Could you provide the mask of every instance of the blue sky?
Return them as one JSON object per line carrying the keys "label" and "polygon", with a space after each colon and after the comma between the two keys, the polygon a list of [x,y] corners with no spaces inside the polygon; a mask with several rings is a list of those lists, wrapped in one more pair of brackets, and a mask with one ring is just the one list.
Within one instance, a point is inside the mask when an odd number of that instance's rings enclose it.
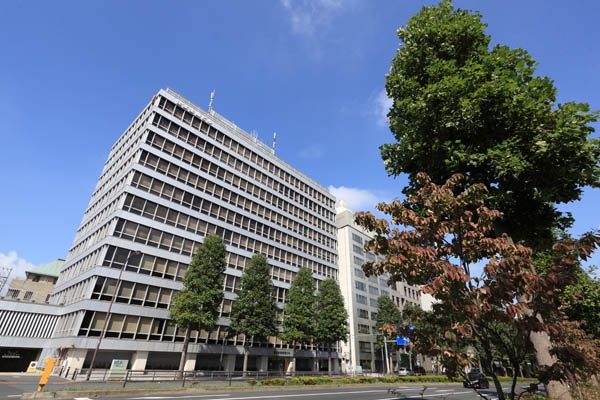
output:
{"label": "blue sky", "polygon": [[[216,89],[214,109],[248,131],[258,130],[259,138],[270,145],[273,131],[277,131],[277,155],[325,186],[330,186],[355,209],[370,208],[375,202],[399,196],[406,179],[386,177],[377,146],[393,140],[385,123],[386,99],[382,92],[387,70],[399,44],[395,31],[428,1],[334,0],[178,1],[145,1],[7,1],[0,3],[0,113],[2,117],[0,171],[0,264],[25,268],[65,257],[112,144],[159,89],[170,87],[205,108],[212,89]],[[511,0],[483,1],[455,1],[456,7],[480,9],[494,42],[527,49],[539,63],[538,73],[555,79],[560,101],[586,101],[593,110],[600,110],[600,29],[597,23],[600,7],[597,1],[560,2]],[[600,226],[600,189],[587,189],[581,202],[561,206],[576,216],[575,234]]]}

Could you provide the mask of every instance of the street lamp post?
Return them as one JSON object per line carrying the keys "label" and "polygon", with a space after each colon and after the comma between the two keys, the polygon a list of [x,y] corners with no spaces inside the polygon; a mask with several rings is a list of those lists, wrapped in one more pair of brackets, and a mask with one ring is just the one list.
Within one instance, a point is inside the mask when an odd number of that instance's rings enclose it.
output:
{"label": "street lamp post", "polygon": [[115,286],[115,290],[111,299],[105,318],[104,324],[93,355],[88,372],[86,376],[86,381],[89,381],[92,371],[94,367],[97,354],[103,338],[105,334],[108,322],[111,314],[111,310],[118,293],[120,289],[121,284],[122,274],[126,267],[131,257],[135,255],[139,255],[141,251],[133,251],[127,258],[122,266]]}

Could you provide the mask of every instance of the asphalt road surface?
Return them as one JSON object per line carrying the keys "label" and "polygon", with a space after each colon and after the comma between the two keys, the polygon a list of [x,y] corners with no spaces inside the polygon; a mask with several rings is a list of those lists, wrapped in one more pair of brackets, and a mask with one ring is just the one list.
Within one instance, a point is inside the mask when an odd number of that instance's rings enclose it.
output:
{"label": "asphalt road surface", "polygon": [[[272,400],[276,399],[289,400],[385,400],[406,399],[415,400],[419,399],[434,400],[475,400],[480,398],[473,390],[464,388],[459,384],[430,384],[425,391],[423,386],[394,384],[385,385],[359,387],[328,389],[316,387],[310,389],[298,388],[291,388],[280,391],[268,391],[228,392],[224,391],[185,395],[175,392],[171,395],[159,395],[116,397],[107,397],[101,399],[140,400],[166,400],[170,399],[193,400],[254,400],[263,399]],[[14,400],[20,398],[21,393],[35,391],[39,380],[39,376],[22,374],[0,374],[0,400]],[[66,381],[52,376],[51,382],[56,382],[47,389],[58,390],[63,390],[70,385],[61,383]],[[388,392],[388,388],[401,388],[402,396],[396,397]],[[487,390],[485,392],[491,400],[496,399],[495,392]],[[509,386],[505,384],[505,391],[509,391]],[[84,397],[79,397],[78,400],[89,400]],[[168,386],[161,382],[160,386]],[[97,384],[92,387],[101,386]]]}

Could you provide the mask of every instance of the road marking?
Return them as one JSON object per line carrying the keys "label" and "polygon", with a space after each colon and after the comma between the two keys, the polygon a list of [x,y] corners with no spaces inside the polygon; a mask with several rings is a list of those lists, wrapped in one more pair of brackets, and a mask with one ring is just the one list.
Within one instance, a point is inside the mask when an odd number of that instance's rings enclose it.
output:
{"label": "road marking", "polygon": [[85,398],[80,398],[77,397],[73,399],[76,400],[92,400],[91,398],[83,397]]}
{"label": "road marking", "polygon": [[[236,397],[229,398],[225,399],[219,398],[212,398],[207,400],[238,400],[259,399],[278,398],[301,397],[315,396],[326,395],[338,395],[353,394],[368,393],[385,392],[388,390],[371,390],[367,391],[354,391],[332,392],[309,393],[301,394],[280,395],[266,396]],[[203,396],[170,396],[169,399],[175,399],[183,397],[197,398]],[[138,398],[129,398],[132,399],[158,399],[151,397],[140,397]],[[224,396],[222,395],[211,395],[214,396]],[[160,399],[164,399],[162,396]]]}
{"label": "road marking", "polygon": [[454,389],[435,389],[436,392],[443,392],[454,391]]}
{"label": "road marking", "polygon": [[178,396],[158,397],[159,396],[153,397],[143,397],[129,398],[133,400],[135,399],[144,400],[152,400],[169,399],[190,398],[198,398],[213,397],[217,396],[218,397],[224,397],[231,396],[228,394],[212,394],[208,395],[194,395]]}
{"label": "road marking", "polygon": [[17,395],[8,395],[5,397],[21,397],[21,395],[19,394]]}

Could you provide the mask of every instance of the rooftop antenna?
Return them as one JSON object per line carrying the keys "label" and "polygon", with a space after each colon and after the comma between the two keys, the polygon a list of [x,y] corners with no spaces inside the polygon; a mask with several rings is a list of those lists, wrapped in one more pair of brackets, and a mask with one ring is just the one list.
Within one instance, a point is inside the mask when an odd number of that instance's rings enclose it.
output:
{"label": "rooftop antenna", "polygon": [[214,88],[210,95],[210,100],[208,108],[209,113],[210,112],[212,112],[212,106],[214,99],[215,94],[215,90]]}
{"label": "rooftop antenna", "polygon": [[276,131],[274,131],[273,136],[273,152],[275,155],[276,145]]}
{"label": "rooftop antenna", "polygon": [[0,293],[1,293],[12,271],[12,268],[8,267],[0,267]]}

